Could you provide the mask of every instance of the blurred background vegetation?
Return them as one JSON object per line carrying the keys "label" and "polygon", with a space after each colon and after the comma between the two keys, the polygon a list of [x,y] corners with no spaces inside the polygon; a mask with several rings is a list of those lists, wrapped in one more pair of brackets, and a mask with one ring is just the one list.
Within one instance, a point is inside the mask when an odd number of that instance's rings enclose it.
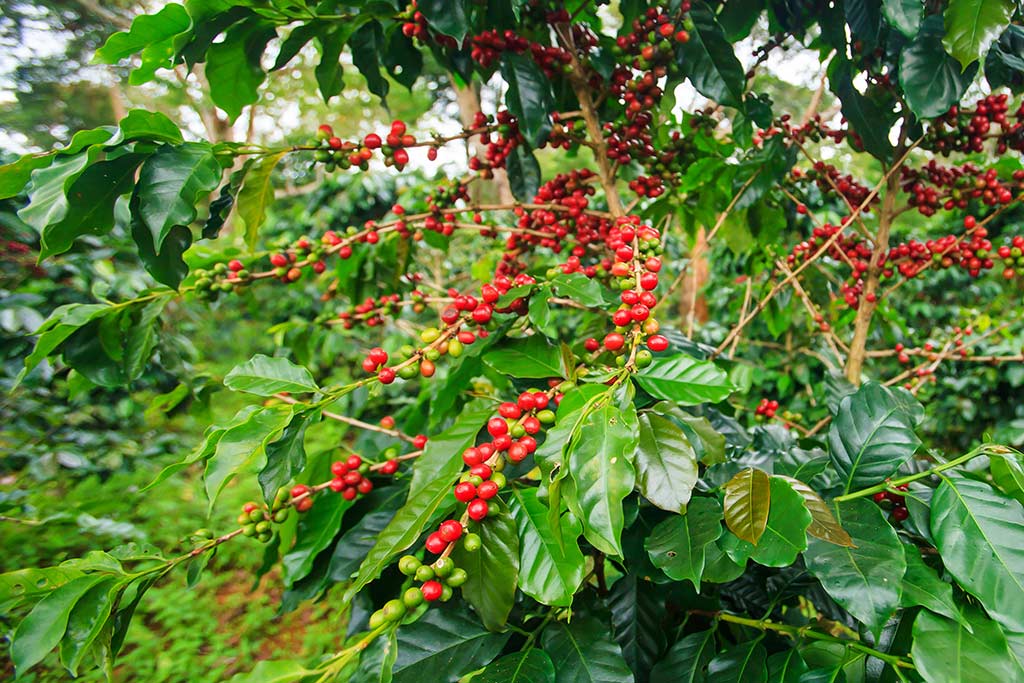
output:
{"label": "blurred background vegetation", "polygon": [[[53,309],[65,303],[128,298],[152,283],[136,260],[123,223],[103,242],[81,239],[71,252],[37,266],[38,236],[15,216],[23,200],[0,201],[0,541],[0,571],[49,564],[128,541],[147,542],[170,551],[196,528],[228,529],[238,507],[256,493],[252,482],[237,482],[208,520],[198,471],[187,470],[165,483],[160,496],[139,493],[161,468],[195,447],[207,426],[227,419],[242,406],[241,397],[219,390],[221,379],[234,365],[259,352],[273,353],[275,337],[318,375],[344,379],[358,355],[351,349],[371,345],[365,333],[311,325],[312,318],[333,307],[313,285],[253,288],[246,295],[211,304],[184,299],[172,305],[157,357],[131,391],[104,390],[67,368],[42,363],[13,394],[10,389],[33,343],[32,333]],[[300,59],[282,76],[268,80],[264,99],[230,127],[205,94],[202,74],[177,71],[142,87],[127,86],[127,69],[90,65],[92,54],[110,32],[126,27],[143,5],[125,0],[20,2],[5,2],[0,26],[0,161],[11,161],[18,153],[61,145],[74,130],[111,124],[133,107],[165,112],[198,139],[301,143],[324,121],[346,139],[379,129],[392,118],[405,119],[415,131],[450,130],[477,105],[492,113],[496,85],[459,90],[444,71],[428,63],[425,78],[413,92],[393,83],[387,111],[370,94],[354,69],[346,71],[346,91],[326,105],[317,94],[311,59]],[[184,576],[157,587],[142,604],[117,667],[117,680],[163,682],[224,679],[261,659],[310,655],[334,649],[345,636],[345,617],[336,592],[313,604],[297,586],[284,590],[275,571],[253,584],[263,552],[249,544],[226,544],[198,585],[186,589]],[[283,167],[275,181],[279,197],[261,237],[266,244],[381,217],[398,198],[415,203],[438,180],[465,168],[469,150],[452,150],[434,165],[414,158],[413,170],[324,177],[300,162]],[[762,397],[774,398],[795,414],[821,415],[826,401],[804,391],[828,371],[815,354],[821,343],[800,307],[783,296],[745,338],[776,340],[764,346],[741,342],[731,373],[742,390],[732,398],[738,423],[753,423],[752,409]],[[1016,399],[1024,382],[1024,368],[962,365],[946,368],[924,397],[929,409],[925,432],[934,448],[957,451],[988,435],[1019,446],[1024,440],[1024,409]],[[902,290],[902,307],[882,306],[875,347],[922,343],[956,325],[973,324],[980,334],[1000,322],[993,313],[1019,310],[1021,293],[993,277],[975,282],[958,270],[913,281]],[[756,276],[797,240],[781,211],[757,250],[743,213],[724,227],[722,247],[714,244],[699,300],[695,338],[708,344],[720,340],[736,318],[744,289],[737,276]],[[810,106],[828,119],[839,115],[835,101],[822,84],[817,53],[796,49],[775,55],[755,85],[799,116]],[[390,291],[398,275],[371,258],[354,259],[339,276],[342,301]],[[452,247],[443,256],[416,250],[426,286],[442,284],[447,271],[464,272],[490,256]],[[898,237],[939,235],[950,228],[907,212],[896,227]],[[871,184],[879,170],[841,150],[828,160]],[[229,225],[216,242],[197,245],[190,256],[197,265],[230,248],[236,236]],[[376,444],[326,430],[319,448],[373,448]],[[666,326],[685,330],[691,303],[685,290],[665,317]],[[562,154],[542,153],[545,179],[580,162]],[[1008,332],[995,335],[985,351],[1017,353],[1023,340]],[[353,411],[375,420],[383,414],[372,396],[353,394]],[[66,679],[55,662],[24,677],[27,682]],[[705,104],[694,92],[677,92],[677,107],[689,111]],[[993,234],[1020,221],[1010,214],[993,226]],[[403,410],[416,411],[417,389],[411,386]],[[675,252],[673,271],[692,254]],[[834,286],[823,279],[817,298]],[[96,670],[82,680],[99,680]]]}

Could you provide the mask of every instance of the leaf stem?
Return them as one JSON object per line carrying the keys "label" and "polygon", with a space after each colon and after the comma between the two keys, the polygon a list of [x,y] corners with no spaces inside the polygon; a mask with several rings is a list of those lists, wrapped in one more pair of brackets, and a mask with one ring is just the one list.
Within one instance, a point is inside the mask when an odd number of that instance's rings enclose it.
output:
{"label": "leaf stem", "polygon": [[963,464],[980,455],[1008,455],[1017,452],[1010,448],[996,444],[986,443],[959,457],[924,471],[896,479],[892,479],[871,487],[836,497],[833,502],[838,503],[875,494],[881,492],[894,490],[899,486],[923,479]]}

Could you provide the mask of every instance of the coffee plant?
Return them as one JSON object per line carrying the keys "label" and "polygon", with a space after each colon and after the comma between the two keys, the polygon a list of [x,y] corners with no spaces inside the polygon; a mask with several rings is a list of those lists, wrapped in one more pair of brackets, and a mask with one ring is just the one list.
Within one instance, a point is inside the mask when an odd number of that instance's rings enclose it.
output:
{"label": "coffee plant", "polygon": [[[179,569],[194,584],[222,543],[251,543],[279,573],[290,610],[335,589],[349,607],[338,619],[338,650],[311,661],[262,661],[236,681],[662,682],[667,681],[1020,681],[1024,673],[1024,459],[969,425],[929,424],[928,404],[945,399],[952,381],[1021,384],[1021,317],[998,302],[1021,299],[1024,237],[1018,227],[1024,193],[1024,37],[1020,6],[1011,0],[664,1],[626,0],[204,1],[188,0],[139,17],[96,52],[99,63],[131,62],[136,86],[164,69],[203,70],[213,102],[234,121],[299,54],[314,56],[316,85],[329,103],[353,67],[383,102],[423,83],[426,65],[447,71],[455,84],[498,83],[500,102],[445,136],[400,120],[365,122],[365,135],[344,138],[327,121],[297,145],[191,141],[163,114],[134,109],[117,124],[78,132],[62,147],[0,167],[2,197],[28,192],[19,219],[37,231],[42,261],[105,239],[125,215],[137,259],[157,284],[129,295],[61,305],[42,323],[16,383],[29,380],[43,362],[72,369],[84,387],[129,388],[159,359],[168,314],[183,297],[216,308],[246,307],[258,317],[289,287],[303,315],[268,332],[279,352],[253,356],[223,377],[223,386],[252,400],[147,487],[157,497],[183,468],[202,468],[210,511],[229,484],[254,491],[232,529],[199,529],[174,553],[137,543],[0,576],[0,594],[15,672],[22,676],[54,650],[71,676],[92,665],[109,671],[147,589]],[[267,236],[264,229],[280,166],[348,176],[406,175],[459,145],[473,149],[466,176],[398,186],[397,201],[334,221],[307,221],[308,234]],[[842,113],[800,112],[757,91],[759,69],[778,54],[796,46],[817,54]],[[715,317],[703,325],[676,310],[686,283],[697,297],[698,235],[713,251],[709,265],[733,284],[706,296]],[[970,297],[956,319],[930,319],[914,306],[933,296]],[[334,449],[307,452],[307,437],[332,427],[341,434]],[[675,93],[685,82],[707,105],[680,113]],[[943,435],[955,428],[971,445],[954,451]],[[758,368],[777,377],[751,391]],[[1007,389],[993,411],[1017,408]],[[3,247],[22,262],[25,249],[12,242]],[[231,348],[227,337],[192,341]],[[504,181],[512,196],[491,197]]]}

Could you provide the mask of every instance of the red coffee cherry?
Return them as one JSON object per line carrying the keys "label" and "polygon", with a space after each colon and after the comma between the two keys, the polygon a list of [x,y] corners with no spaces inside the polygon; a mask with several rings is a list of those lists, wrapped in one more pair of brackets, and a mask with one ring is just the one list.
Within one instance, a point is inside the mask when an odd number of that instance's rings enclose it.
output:
{"label": "red coffee cherry", "polygon": [[448,545],[439,532],[433,532],[426,538],[425,547],[429,552],[436,554],[441,554]]}
{"label": "red coffee cherry", "polygon": [[625,343],[625,339],[621,334],[615,333],[610,333],[604,337],[604,347],[610,351],[616,351],[622,348]]}
{"label": "red coffee cherry", "polygon": [[460,502],[467,503],[477,497],[477,488],[470,482],[461,482],[455,486],[454,491],[455,498]]}
{"label": "red coffee cherry", "polygon": [[425,601],[432,602],[438,600],[441,596],[443,592],[443,587],[441,583],[435,580],[431,580],[422,584],[420,589]]}
{"label": "red coffee cherry", "polygon": [[443,540],[450,543],[456,541],[462,536],[463,530],[462,524],[455,520],[447,520],[441,524],[438,532]]}
{"label": "red coffee cherry", "polygon": [[487,517],[489,510],[488,501],[478,498],[469,503],[467,507],[467,513],[469,517],[475,521],[480,521]]}
{"label": "red coffee cherry", "polygon": [[497,417],[489,419],[487,426],[488,432],[495,437],[503,435],[508,433],[508,425],[504,418]]}
{"label": "red coffee cherry", "polygon": [[650,350],[656,352],[665,351],[669,345],[669,340],[662,335],[651,335],[647,340],[647,345]]}
{"label": "red coffee cherry", "polygon": [[487,500],[493,498],[498,493],[499,487],[493,480],[488,480],[481,483],[477,488],[477,494],[480,499]]}

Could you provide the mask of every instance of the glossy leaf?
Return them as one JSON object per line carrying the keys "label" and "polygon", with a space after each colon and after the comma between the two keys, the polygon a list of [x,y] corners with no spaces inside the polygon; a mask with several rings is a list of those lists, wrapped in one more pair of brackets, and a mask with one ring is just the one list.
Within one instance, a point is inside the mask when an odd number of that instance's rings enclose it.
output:
{"label": "glossy leaf", "polygon": [[936,490],[931,502],[931,531],[946,568],[965,590],[977,597],[991,617],[1011,631],[1024,632],[1024,507],[1017,501],[995,491],[988,484],[965,478],[946,478]]}
{"label": "glossy leaf", "polygon": [[904,543],[905,557],[907,568],[902,581],[901,607],[923,606],[934,612],[958,621],[960,617],[958,608],[955,604],[951,585],[940,579],[936,572],[925,563],[917,546]]}
{"label": "glossy leaf", "polygon": [[531,202],[541,185],[541,169],[534,153],[525,145],[519,144],[512,149],[506,161],[506,167],[511,191],[514,197],[521,202]]}
{"label": "glossy leaf", "polygon": [[972,683],[980,681],[1011,681],[1022,680],[1024,672],[1010,652],[1006,638],[996,623],[986,617],[976,608],[967,606],[963,611],[964,624],[922,609],[915,620],[913,627],[912,657],[918,673],[929,683]]}
{"label": "glossy leaf", "polygon": [[581,273],[560,273],[550,280],[556,293],[560,296],[571,299],[586,306],[605,306],[605,301],[600,283],[595,279],[590,278]]}
{"label": "glossy leaf", "polygon": [[571,623],[557,622],[552,624],[543,631],[542,640],[544,649],[551,657],[555,667],[557,683],[633,683],[634,677],[622,656],[620,648],[610,637],[607,626],[593,617],[577,617]]}
{"label": "glossy leaf", "polygon": [[689,15],[693,23],[689,41],[683,45],[681,65],[696,90],[715,102],[738,108],[742,106],[745,78],[743,67],[737,58],[732,45],[726,37],[714,14],[704,2],[695,2]]}
{"label": "glossy leaf", "polygon": [[65,192],[85,171],[88,166],[96,159],[98,152],[95,147],[77,154],[64,157],[59,157],[46,166],[34,170],[31,175],[31,184],[28,189],[30,203],[18,211],[18,217],[38,232],[43,233],[47,226],[58,223],[66,217],[71,207]]}
{"label": "glossy leaf", "polygon": [[899,65],[899,79],[906,101],[915,115],[921,118],[930,118],[942,115],[953,105],[958,103],[977,72],[977,64],[968,66],[966,70],[961,70],[961,64],[943,50],[942,44],[945,34],[941,16],[932,15],[923,21],[917,37],[901,51]]}
{"label": "glossy leaf", "polygon": [[306,467],[305,434],[308,427],[320,421],[320,412],[316,410],[307,410],[295,414],[279,438],[266,446],[265,450],[267,458],[266,464],[260,472],[258,478],[264,497],[268,504],[273,502],[278,490],[289,482]]}
{"label": "glossy leaf", "polygon": [[917,33],[921,24],[924,7],[924,0],[882,0],[882,14],[889,23],[908,38],[913,38]]}
{"label": "glossy leaf", "polygon": [[713,658],[708,665],[708,680],[717,683],[745,683],[749,681],[762,681],[767,679],[767,653],[758,639],[737,645]]}
{"label": "glossy leaf", "polygon": [[474,683],[555,683],[555,669],[550,657],[547,653],[536,648],[531,648],[524,651],[506,655],[488,665],[479,675],[473,677]]}
{"label": "glossy leaf", "polygon": [[947,52],[958,60],[963,68],[985,56],[991,46],[1009,25],[1016,6],[1014,0],[950,0],[943,14],[945,33],[943,44]]}
{"label": "glossy leaf", "polygon": [[989,51],[985,61],[985,78],[993,89],[1008,87],[1013,93],[1019,93],[1024,87],[1024,27],[1011,24]]}
{"label": "glossy leaf", "polygon": [[812,516],[812,521],[806,532],[817,538],[839,545],[852,546],[853,542],[849,535],[837,521],[826,503],[809,485],[795,478],[783,476],[777,477],[783,479],[802,497],[805,506]]}
{"label": "glossy leaf", "polygon": [[398,654],[394,669],[394,683],[423,683],[425,676],[430,676],[439,683],[454,683],[464,674],[477,669],[493,659],[501,650],[508,638],[508,634],[495,634],[481,628],[478,619],[465,611],[442,607],[429,609],[419,620],[398,630]]}
{"label": "glossy leaf", "polygon": [[360,655],[359,666],[353,679],[361,683],[390,683],[393,679],[393,669],[397,658],[398,648],[397,638],[395,630],[391,630],[386,633],[374,639]]}
{"label": "glossy leaf", "polygon": [[575,495],[566,497],[567,504],[575,516],[584,522],[584,534],[589,542],[603,552],[617,556],[622,555],[620,538],[624,523],[622,500],[632,492],[636,474],[629,458],[636,448],[637,436],[631,424],[636,418],[629,420],[627,414],[609,403],[591,411],[580,428],[585,436],[568,448],[567,464],[575,489]]}
{"label": "glossy leaf", "polygon": [[707,679],[705,669],[716,652],[715,629],[690,634],[675,643],[665,656],[651,671],[650,683],[704,683]]}
{"label": "glossy leaf", "polygon": [[549,134],[552,126],[551,113],[555,108],[550,81],[541,70],[532,57],[508,51],[502,56],[501,69],[502,77],[508,85],[505,102],[510,112],[517,117],[520,129],[531,148],[536,149],[542,146]]}
{"label": "glossy leaf", "polygon": [[630,573],[616,581],[607,598],[607,603],[610,610],[614,637],[621,649],[624,658],[639,681],[647,681],[650,670],[666,647],[665,623],[667,614],[661,588],[634,573]]}
{"label": "glossy leaf", "polygon": [[585,566],[584,557],[578,546],[577,539],[582,532],[582,525],[573,517],[566,515],[560,517],[560,533],[557,537],[552,530],[548,516],[548,509],[537,497],[536,488],[512,488],[509,498],[509,507],[516,524],[519,540],[519,589],[542,604],[557,606],[569,606],[583,578]]}
{"label": "glossy leaf", "polygon": [[493,348],[485,355],[485,362],[499,372],[518,378],[541,378],[560,377],[562,373],[559,348],[547,342],[543,336],[537,335],[524,339],[508,339],[501,345]]}
{"label": "glossy leaf", "polygon": [[13,162],[0,166],[0,199],[7,199],[18,195],[28,184],[34,171],[48,167],[55,160],[56,152],[43,152],[41,153],[31,153],[23,155]]}
{"label": "glossy leaf", "polygon": [[791,648],[771,655],[767,660],[768,676],[769,683],[802,683],[804,674],[808,672],[808,667],[796,648]]}
{"label": "glossy leaf", "polygon": [[66,630],[70,614],[75,606],[95,585],[104,580],[105,576],[93,574],[79,577],[61,586],[44,597],[19,624],[13,635],[10,648],[10,657],[19,676],[40,661],[51,650],[56,647]]}
{"label": "glossy leaf", "polygon": [[410,547],[424,529],[428,522],[446,501],[450,505],[454,505],[454,498],[451,494],[451,489],[459,475],[455,475],[447,478],[439,477],[435,479],[414,495],[410,495],[407,500],[377,537],[376,543],[363,560],[356,578],[344,595],[347,602],[362,588],[376,578],[395,556]]}
{"label": "glossy leaf", "polygon": [[764,471],[754,468],[748,468],[735,475],[724,487],[724,512],[726,525],[739,538],[756,545],[764,532],[768,521],[771,499],[771,480]]}
{"label": "glossy leaf", "polygon": [[764,531],[750,556],[754,561],[766,566],[777,567],[788,566],[795,561],[798,554],[807,548],[807,530],[812,522],[811,513],[806,509],[803,498],[786,480],[772,476],[770,483],[771,500],[769,514]]}
{"label": "glossy leaf", "polygon": [[493,405],[478,401],[467,405],[449,428],[429,439],[422,455],[413,462],[410,495],[414,496],[438,477],[448,478],[461,474],[464,466],[462,454],[466,448],[475,445],[477,435],[485,425],[488,419],[493,413]]}
{"label": "glossy leaf", "polygon": [[122,119],[117,123],[125,141],[140,140],[154,141],[176,145],[182,144],[184,139],[179,128],[172,120],[162,113],[140,109],[133,109]]}
{"label": "glossy leaf", "polygon": [[645,547],[653,564],[671,578],[678,581],[689,580],[699,590],[705,563],[705,549],[722,535],[722,508],[716,497],[694,497],[681,515],[669,517],[657,525],[645,541]]}
{"label": "glossy leaf", "polygon": [[125,584],[114,577],[108,577],[93,585],[77,602],[69,615],[66,631],[60,643],[60,659],[62,664],[73,676],[77,676],[78,668],[106,624],[116,600]]}
{"label": "glossy leaf", "polygon": [[149,231],[157,254],[161,252],[164,241],[172,229],[178,226],[187,227],[196,219],[198,201],[217,188],[221,178],[222,170],[209,144],[188,142],[175,146],[163,146],[142,165],[135,194],[138,199],[138,217]]}
{"label": "glossy leaf", "polygon": [[295,364],[283,357],[270,357],[258,353],[248,361],[232,369],[224,378],[224,384],[230,389],[262,396],[272,396],[278,393],[306,393],[318,391],[318,386],[307,368]]}
{"label": "glossy leaf", "polygon": [[637,486],[646,499],[658,507],[671,512],[680,512],[690,499],[691,492],[697,480],[698,470],[696,453],[682,430],[672,421],[653,412],[644,412],[639,415],[638,443],[634,461],[637,472]]}
{"label": "glossy leaf", "polygon": [[[456,545],[452,558],[457,566],[465,569],[469,576],[460,589],[462,595],[474,609],[485,627],[493,631],[500,631],[506,623],[514,602],[519,572],[520,543],[516,525],[506,509],[502,509],[498,514],[479,523],[470,523],[469,529],[480,536],[482,543],[480,548],[474,552],[466,551],[461,543]],[[491,499],[490,505],[499,505],[498,499]]]}
{"label": "glossy leaf", "polygon": [[260,87],[267,76],[261,65],[261,59],[268,43],[276,34],[274,26],[257,17],[251,17],[231,27],[227,32],[223,41],[213,44],[207,52],[205,73],[210,89],[210,96],[214,103],[226,113],[230,121],[237,119],[245,107],[257,101]]}
{"label": "glossy leaf", "polygon": [[867,382],[855,393],[843,398],[828,434],[830,457],[843,483],[845,492],[872,485],[893,475],[900,466],[912,457],[921,443],[901,407],[889,389],[877,383]]}
{"label": "glossy leaf", "polygon": [[469,0],[424,0],[418,3],[418,8],[431,24],[432,28],[461,42],[470,29],[470,22],[469,17],[471,10]]}
{"label": "glossy leaf", "polygon": [[153,15],[141,14],[135,17],[128,31],[115,32],[96,53],[92,61],[110,64],[114,64],[136,53],[141,53],[141,64],[133,74],[132,83],[137,84],[150,80],[158,68],[169,68],[173,66],[174,47],[173,40],[177,35],[189,30],[192,23],[188,13],[182,5],[170,2]]}
{"label": "glossy leaf", "polygon": [[852,129],[860,138],[866,150],[880,160],[887,161],[892,158],[892,145],[889,140],[889,130],[896,118],[892,110],[893,100],[888,101],[888,107],[862,94],[854,87],[851,71],[851,65],[844,59],[833,59],[833,66],[829,71],[829,80],[832,88],[842,102],[842,112]]}
{"label": "glossy leaf", "polygon": [[289,406],[276,406],[260,409],[252,413],[246,421],[225,431],[218,441],[212,457],[208,460],[204,476],[206,490],[211,511],[219,494],[227,483],[242,470],[253,466],[262,467],[267,445],[278,438],[291,420],[293,409]]}
{"label": "glossy leaf", "polygon": [[804,558],[808,571],[819,580],[827,593],[841,606],[875,633],[879,632],[900,603],[901,581],[907,567],[902,545],[893,528],[888,524],[878,506],[864,499],[855,499],[838,506],[837,519],[852,537],[855,547],[840,546],[814,538],[810,539]]}
{"label": "glossy leaf", "polygon": [[710,362],[697,360],[687,355],[679,355],[655,358],[651,365],[634,376],[637,384],[653,396],[670,401],[678,405],[697,405],[703,403],[716,403],[727,397],[733,389],[725,372]]}

